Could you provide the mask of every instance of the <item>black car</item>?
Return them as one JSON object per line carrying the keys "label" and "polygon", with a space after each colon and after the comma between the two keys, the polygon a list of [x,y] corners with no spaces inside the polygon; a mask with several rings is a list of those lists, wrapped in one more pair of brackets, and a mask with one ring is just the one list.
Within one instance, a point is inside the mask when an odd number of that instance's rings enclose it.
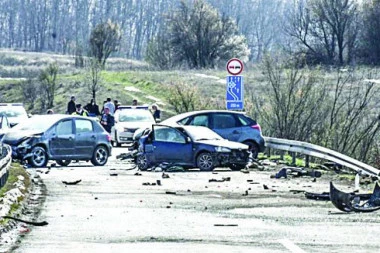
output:
{"label": "black car", "polygon": [[97,166],[102,166],[106,164],[112,150],[110,136],[97,121],[89,117],[55,114],[57,115],[37,115],[32,117],[12,128],[4,137],[3,142],[12,146],[12,157],[23,161],[26,160],[32,167],[43,167],[47,165],[48,160],[55,160],[59,165],[66,166],[73,160],[81,160],[90,161]]}
{"label": "black car", "polygon": [[185,168],[198,168],[203,171],[209,171],[218,166],[227,166],[234,170],[238,170],[242,169],[247,165],[249,156],[248,146],[237,142],[226,140],[208,128],[199,126],[189,126],[173,127],[161,125],[153,125],[151,130],[142,136],[139,141],[139,154],[137,158],[137,165],[142,170],[165,163],[181,166]]}

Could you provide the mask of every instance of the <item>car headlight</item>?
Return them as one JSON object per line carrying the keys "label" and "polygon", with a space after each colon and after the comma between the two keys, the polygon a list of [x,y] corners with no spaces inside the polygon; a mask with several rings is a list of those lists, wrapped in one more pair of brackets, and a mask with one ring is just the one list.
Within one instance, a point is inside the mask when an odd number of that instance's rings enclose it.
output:
{"label": "car headlight", "polygon": [[30,147],[31,139],[30,138],[25,140],[20,144],[19,143],[18,147],[25,148],[29,148]]}
{"label": "car headlight", "polygon": [[231,152],[231,149],[230,149],[226,147],[217,146],[219,147],[215,147],[215,151],[218,152]]}

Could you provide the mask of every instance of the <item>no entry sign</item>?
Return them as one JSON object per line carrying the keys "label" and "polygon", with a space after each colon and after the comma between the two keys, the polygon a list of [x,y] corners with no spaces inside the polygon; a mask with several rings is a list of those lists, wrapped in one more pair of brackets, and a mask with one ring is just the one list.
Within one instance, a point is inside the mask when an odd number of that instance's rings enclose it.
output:
{"label": "no entry sign", "polygon": [[231,58],[227,63],[227,70],[229,74],[234,75],[239,75],[243,70],[243,65],[242,61],[236,58]]}

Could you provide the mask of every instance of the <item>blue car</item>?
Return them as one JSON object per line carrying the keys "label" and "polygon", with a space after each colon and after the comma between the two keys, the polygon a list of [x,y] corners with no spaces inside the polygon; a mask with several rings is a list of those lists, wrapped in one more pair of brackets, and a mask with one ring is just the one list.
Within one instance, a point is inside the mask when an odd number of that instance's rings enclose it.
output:
{"label": "blue car", "polygon": [[197,126],[185,126],[173,127],[165,125],[153,125],[152,129],[146,130],[139,140],[139,154],[137,158],[137,164],[140,170],[145,170],[151,167],[157,166],[163,163],[168,163],[174,165],[181,166],[185,168],[198,168],[202,171],[210,171],[219,166],[227,166],[234,170],[239,170],[245,167],[248,162],[249,157],[248,146],[240,143],[226,140],[208,128]]}
{"label": "blue car", "polygon": [[174,126],[177,125],[185,125],[204,126],[210,128],[224,138],[233,141],[239,142],[248,145],[253,157],[256,158],[259,152],[263,152],[265,148],[265,141],[262,135],[260,126],[257,122],[246,115],[242,112],[223,110],[204,110],[200,111],[196,111],[184,113],[174,116],[166,120],[162,121],[162,124]]}

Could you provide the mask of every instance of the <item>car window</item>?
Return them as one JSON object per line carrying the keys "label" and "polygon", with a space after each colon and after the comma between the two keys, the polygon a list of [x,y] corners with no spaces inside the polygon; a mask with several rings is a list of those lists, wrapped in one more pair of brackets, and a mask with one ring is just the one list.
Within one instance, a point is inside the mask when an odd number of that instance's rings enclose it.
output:
{"label": "car window", "polygon": [[225,113],[221,114],[213,114],[213,128],[216,129],[221,129],[232,128],[240,126],[240,125],[236,120],[236,119],[233,114],[230,114]]}
{"label": "car window", "polygon": [[56,127],[56,134],[59,135],[65,135],[72,134],[73,132],[72,125],[72,121],[70,120],[66,120],[58,123]]}
{"label": "car window", "polygon": [[237,115],[238,119],[242,126],[249,126],[254,125],[257,123],[252,119],[250,119],[250,118],[243,115]]}
{"label": "car window", "polygon": [[161,127],[155,127],[154,130],[154,137],[155,141],[171,142],[186,143],[186,140],[184,136],[177,130],[173,128]]}
{"label": "car window", "polygon": [[193,117],[191,121],[186,124],[186,125],[203,126],[208,127],[209,125],[209,116],[207,115],[197,115]]}
{"label": "car window", "polygon": [[84,133],[93,132],[93,128],[92,123],[90,120],[76,119],[75,122],[76,133]]}
{"label": "car window", "polygon": [[123,122],[154,122],[154,119],[150,111],[146,110],[138,109],[128,109],[120,111],[116,116],[115,114],[115,116],[118,121]]}
{"label": "car window", "polygon": [[6,114],[7,117],[12,117],[10,118],[17,117],[27,117],[27,115],[26,111],[23,106],[1,106],[0,109],[0,114]]}

